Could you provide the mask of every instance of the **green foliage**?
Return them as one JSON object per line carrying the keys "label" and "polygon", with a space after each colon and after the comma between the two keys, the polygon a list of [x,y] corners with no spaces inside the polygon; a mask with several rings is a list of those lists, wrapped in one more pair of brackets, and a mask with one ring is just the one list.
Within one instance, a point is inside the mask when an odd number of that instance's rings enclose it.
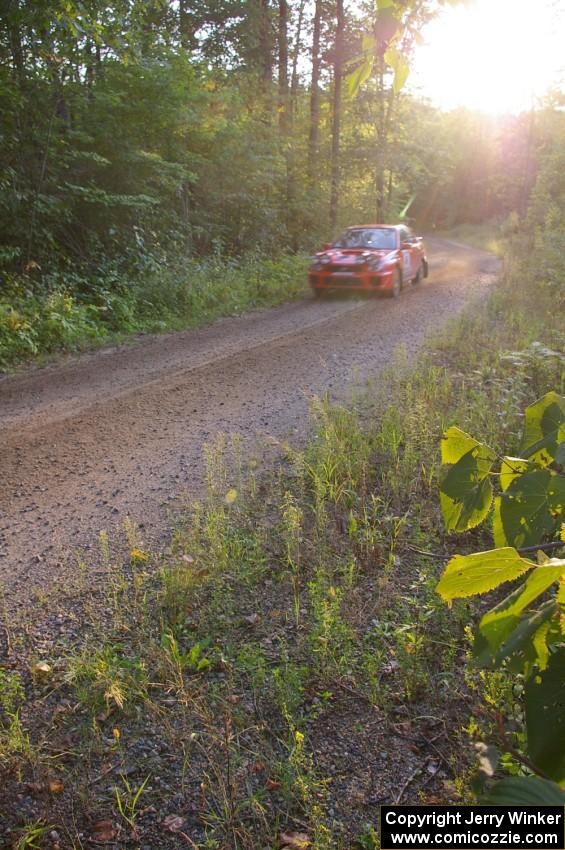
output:
{"label": "green foliage", "polygon": [[515,579],[535,565],[519,556],[514,548],[504,548],[465,556],[458,555],[451,559],[438,585],[438,591],[447,602],[457,598],[484,593],[493,589],[502,583]]}
{"label": "green foliage", "polygon": [[[528,755],[540,772],[565,786],[565,643],[564,616],[565,558],[549,558],[538,551],[537,562],[523,558],[516,547],[542,545],[547,539],[558,544],[565,513],[565,471],[563,460],[565,441],[565,399],[553,391],[526,408],[520,449],[523,458],[502,458],[499,476],[500,492],[494,501],[493,532],[497,550],[452,557],[436,589],[446,601],[484,593],[528,573],[526,580],[483,616],[478,626],[473,653],[480,665],[497,668],[505,664],[525,677],[525,709]],[[452,427],[445,436],[441,451],[444,469],[440,482],[444,518],[448,527],[463,531],[476,525],[476,514],[462,509],[453,523],[453,505],[477,505],[476,489],[492,472],[496,454]],[[482,520],[487,515],[493,501],[493,489],[491,485],[481,496]],[[513,786],[505,786],[504,793],[510,793]]]}
{"label": "green foliage", "polygon": [[565,804],[565,793],[556,784],[539,777],[531,776],[529,777],[507,777],[497,782],[491,791],[482,799],[485,805],[503,806],[516,805],[535,806],[552,805],[561,806]]}
{"label": "green foliage", "polygon": [[[525,703],[528,743],[528,751],[535,764],[549,776],[565,787],[565,646],[563,646],[563,633],[557,638],[562,646],[555,646],[546,659],[542,659],[538,666],[538,670],[527,679],[525,692]],[[565,574],[565,561],[562,569]]]}
{"label": "green foliage", "polygon": [[483,520],[489,511],[492,499],[492,487],[489,477],[496,456],[488,447],[476,441],[457,428],[453,427],[446,432],[442,441],[442,477],[440,489],[441,507],[448,530],[462,531],[477,525]]}
{"label": "green foliage", "polygon": [[563,218],[563,210],[565,203],[565,123],[558,111],[547,110],[541,119],[544,133],[546,139],[544,153],[531,195],[526,218],[527,236],[522,247],[524,269],[524,273],[533,285],[549,291],[554,300],[556,310],[562,309],[565,302],[565,290],[563,286],[563,279],[565,272],[565,224]]}
{"label": "green foliage", "polygon": [[17,837],[17,843],[13,845],[16,850],[40,850],[45,846],[43,842],[52,828],[52,826],[45,824],[44,820],[39,820],[28,825],[22,828]]}
{"label": "green foliage", "polygon": [[558,445],[565,442],[565,398],[558,396],[557,393],[551,392],[535,403],[527,408],[525,412],[524,431],[520,452],[522,456],[545,466],[555,460]]}
{"label": "green foliage", "polygon": [[136,790],[131,784],[126,776],[121,776],[123,789],[115,787],[116,804],[119,813],[131,829],[134,835],[137,835],[136,828],[136,823],[139,813],[139,803],[150,777],[146,777]]}
{"label": "green foliage", "polygon": [[22,727],[20,715],[24,702],[25,694],[21,678],[19,674],[0,667],[0,765],[5,769],[9,769],[15,764],[21,763],[21,759],[32,760],[33,752],[29,737]]}
{"label": "green foliage", "polygon": [[376,830],[372,825],[367,823],[363,828],[356,840],[356,845],[362,850],[380,850],[381,845],[379,836]]}
{"label": "green foliage", "polygon": [[210,660],[204,653],[210,641],[197,642],[186,651],[181,651],[177,640],[172,630],[168,629],[163,634],[161,638],[161,646],[170,657],[171,661],[179,670],[194,673],[198,673],[207,669],[210,665]]}
{"label": "green foliage", "polygon": [[122,710],[134,702],[145,698],[147,694],[147,675],[144,661],[138,657],[130,654],[119,644],[108,643],[95,652],[87,651],[69,660],[66,681],[75,688],[78,698],[95,714],[104,709],[110,711],[116,708]]}
{"label": "green foliage", "polygon": [[363,84],[370,78],[375,64],[385,68],[392,74],[392,92],[397,95],[404,87],[409,75],[410,67],[409,61],[412,47],[420,25],[435,15],[437,11],[428,3],[397,2],[397,0],[377,0],[371,35],[364,35],[362,40],[363,54],[349,61],[348,65],[357,65],[346,77],[346,85],[350,97],[356,96]]}
{"label": "green foliage", "polygon": [[4,716],[13,716],[18,710],[24,698],[24,691],[21,679],[18,673],[9,671],[0,666],[0,710]]}
{"label": "green foliage", "polygon": [[178,261],[167,265],[163,260],[137,272],[133,286],[126,277],[117,281],[115,269],[109,267],[94,286],[77,274],[73,279],[74,295],[55,278],[52,290],[43,293],[37,289],[28,290],[32,284],[24,278],[14,283],[12,295],[5,302],[0,296],[0,370],[40,354],[47,354],[60,350],[77,350],[88,344],[108,341],[114,334],[138,331],[155,331],[198,326],[221,316],[237,314],[257,307],[275,305],[303,293],[305,262],[302,257],[289,255],[266,259],[250,255],[240,259],[215,258]]}

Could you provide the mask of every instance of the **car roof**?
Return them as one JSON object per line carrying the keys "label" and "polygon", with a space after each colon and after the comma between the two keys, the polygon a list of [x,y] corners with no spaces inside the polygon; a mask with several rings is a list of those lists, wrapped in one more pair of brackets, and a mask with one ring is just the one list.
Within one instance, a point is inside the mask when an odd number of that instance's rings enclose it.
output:
{"label": "car roof", "polygon": [[347,228],[347,230],[360,229],[376,228],[381,229],[398,229],[405,225],[394,225],[376,224],[364,224],[351,226]]}

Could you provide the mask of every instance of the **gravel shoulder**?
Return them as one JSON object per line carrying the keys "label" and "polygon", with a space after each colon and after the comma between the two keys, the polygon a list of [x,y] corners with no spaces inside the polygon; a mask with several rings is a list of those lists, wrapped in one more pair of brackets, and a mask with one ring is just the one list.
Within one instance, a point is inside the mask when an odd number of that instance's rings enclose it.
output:
{"label": "gravel shoulder", "polygon": [[320,302],[309,299],[239,318],[229,318],[197,331],[144,338],[126,346],[110,348],[0,379],[0,580],[8,607],[17,617],[17,611],[73,577],[79,551],[86,564],[95,566],[98,534],[104,529],[114,536],[127,516],[144,525],[149,546],[165,540],[173,522],[171,507],[184,493],[197,494],[202,480],[202,446],[219,431],[241,435],[250,447],[305,432],[309,397],[326,393],[339,399],[352,384],[377,375],[401,345],[413,359],[427,336],[475,299],[484,297],[498,272],[500,263],[490,254],[443,239],[429,239],[430,277],[421,287],[407,287],[399,300],[340,298]]}

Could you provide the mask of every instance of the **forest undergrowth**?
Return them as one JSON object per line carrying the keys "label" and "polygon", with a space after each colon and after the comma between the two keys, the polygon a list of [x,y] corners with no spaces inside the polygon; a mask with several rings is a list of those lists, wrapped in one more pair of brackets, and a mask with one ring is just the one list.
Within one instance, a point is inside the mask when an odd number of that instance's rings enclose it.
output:
{"label": "forest undergrowth", "polygon": [[256,308],[274,306],[304,294],[306,275],[306,261],[303,255],[281,255],[277,259],[250,255],[240,258],[214,256],[206,258],[160,259],[149,256],[142,259],[140,268],[133,269],[130,276],[111,268],[111,264],[93,281],[69,274],[42,281],[41,288],[35,285],[32,275],[17,276],[7,282],[0,296],[0,374],[22,362],[42,361],[56,353],[74,351],[115,342],[137,333],[172,331],[198,327],[225,316],[239,315]]}
{"label": "forest undergrowth", "polygon": [[499,744],[506,771],[523,772],[520,752],[524,736],[520,686],[508,673],[480,671],[470,663],[470,628],[481,606],[461,599],[449,610],[435,590],[443,566],[452,553],[490,547],[489,527],[466,535],[445,533],[437,499],[440,434],[451,424],[480,435],[495,451],[512,454],[518,445],[524,407],[549,390],[565,389],[565,340],[553,280],[532,276],[530,256],[516,246],[506,256],[505,273],[486,303],[471,308],[431,341],[415,368],[408,368],[401,350],[378,385],[355,389],[347,406],[313,399],[310,440],[302,451],[286,444],[274,469],[263,469],[243,454],[238,439],[220,435],[206,448],[207,490],[203,500],[188,505],[165,552],[150,552],[133,521],[125,529],[130,553],[128,563],[115,562],[112,541],[101,533],[99,556],[107,577],[103,591],[88,592],[88,564],[58,605],[73,607],[82,624],[81,644],[35,647],[27,640],[25,627],[6,618],[8,662],[0,671],[0,765],[8,778],[0,795],[0,819],[5,847],[82,848],[93,842],[117,847],[276,848],[378,848],[378,805],[385,803],[474,802],[479,757],[488,741]]}

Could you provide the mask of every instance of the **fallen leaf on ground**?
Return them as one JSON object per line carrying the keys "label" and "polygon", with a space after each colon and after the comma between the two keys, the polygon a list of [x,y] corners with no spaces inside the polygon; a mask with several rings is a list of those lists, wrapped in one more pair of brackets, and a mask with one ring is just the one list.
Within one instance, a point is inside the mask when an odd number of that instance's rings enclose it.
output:
{"label": "fallen leaf on ground", "polygon": [[246,616],[243,618],[246,623],[252,626],[257,624],[260,622],[261,618],[259,614],[257,613],[253,613],[253,614]]}
{"label": "fallen leaf on ground", "polygon": [[266,781],[266,788],[271,791],[275,791],[281,788],[281,782],[268,778]]}
{"label": "fallen leaf on ground", "polygon": [[63,701],[54,707],[53,714],[53,719],[57,718],[58,716],[70,713],[73,709],[71,704],[67,701]]}
{"label": "fallen leaf on ground", "polygon": [[280,840],[283,845],[284,850],[291,847],[291,850],[303,850],[310,846],[311,842],[308,836],[304,833],[293,832],[291,833],[281,833]]}
{"label": "fallen leaf on ground", "polygon": [[44,793],[46,789],[45,783],[41,782],[32,782],[26,784],[26,788],[29,794],[36,795]]}
{"label": "fallen leaf on ground", "polygon": [[48,784],[48,789],[51,794],[61,794],[64,790],[64,786],[63,782],[59,779],[51,779]]}
{"label": "fallen leaf on ground", "polygon": [[169,832],[174,833],[180,831],[183,827],[185,823],[185,819],[177,815],[171,814],[164,818],[161,824],[164,829]]}
{"label": "fallen leaf on ground", "polygon": [[93,824],[91,839],[94,843],[102,844],[114,841],[117,836],[117,831],[114,824],[111,820],[101,820]]}

